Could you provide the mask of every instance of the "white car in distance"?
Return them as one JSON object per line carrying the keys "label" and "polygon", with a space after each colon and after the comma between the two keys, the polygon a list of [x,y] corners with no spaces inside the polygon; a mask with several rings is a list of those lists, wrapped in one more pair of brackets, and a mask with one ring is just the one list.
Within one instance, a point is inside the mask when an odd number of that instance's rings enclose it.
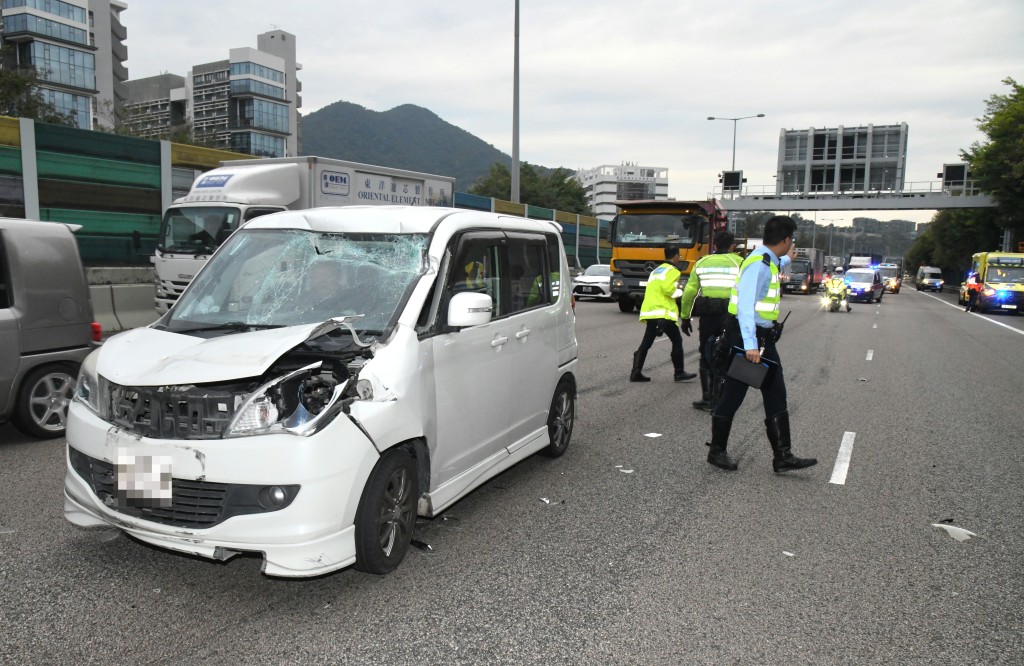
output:
{"label": "white car in distance", "polygon": [[578,298],[611,299],[610,283],[611,273],[610,265],[605,264],[592,264],[582,273],[572,279],[572,293]]}

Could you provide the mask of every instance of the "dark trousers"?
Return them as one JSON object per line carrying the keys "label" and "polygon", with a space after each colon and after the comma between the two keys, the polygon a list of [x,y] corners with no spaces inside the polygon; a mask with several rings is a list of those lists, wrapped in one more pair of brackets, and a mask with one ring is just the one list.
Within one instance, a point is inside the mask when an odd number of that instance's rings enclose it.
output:
{"label": "dark trousers", "polygon": [[[787,397],[781,361],[770,329],[758,329],[758,343],[765,348],[761,357],[778,364],[772,369],[761,388],[765,417],[771,418],[787,410]],[[726,377],[721,395],[713,410],[713,415],[731,419],[742,405],[749,387],[740,381]],[[744,345],[736,319],[730,316],[726,328],[726,334],[731,345],[742,349]],[[733,350],[729,357],[730,362],[738,351]]]}
{"label": "dark trousers", "polygon": [[682,355],[683,351],[682,337],[677,324],[673,321],[665,319],[650,319],[645,321],[646,325],[646,329],[638,351],[645,354],[652,346],[659,332],[663,332],[669,339],[672,345],[672,354]]}
{"label": "dark trousers", "polygon": [[711,356],[711,351],[706,347],[710,338],[719,336],[724,330],[728,315],[726,314],[705,314],[698,317],[698,324],[700,369],[708,372],[712,371],[706,359]]}
{"label": "dark trousers", "polygon": [[968,289],[968,302],[967,311],[977,311],[977,305],[978,291],[973,289]]}

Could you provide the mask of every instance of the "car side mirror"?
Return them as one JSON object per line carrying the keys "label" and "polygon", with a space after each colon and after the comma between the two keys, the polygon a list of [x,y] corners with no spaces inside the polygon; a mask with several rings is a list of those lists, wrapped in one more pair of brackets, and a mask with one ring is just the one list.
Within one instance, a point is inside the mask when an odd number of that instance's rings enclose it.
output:
{"label": "car side mirror", "polygon": [[449,301],[448,308],[447,323],[449,327],[458,328],[473,326],[477,326],[488,323],[491,319],[493,314],[493,302],[489,295],[476,292],[461,292],[453,295]]}

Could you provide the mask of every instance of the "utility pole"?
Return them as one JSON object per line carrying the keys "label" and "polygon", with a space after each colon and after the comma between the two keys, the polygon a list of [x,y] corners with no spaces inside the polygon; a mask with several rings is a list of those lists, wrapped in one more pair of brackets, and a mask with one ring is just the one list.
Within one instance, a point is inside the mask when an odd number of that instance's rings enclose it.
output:
{"label": "utility pole", "polygon": [[520,203],[520,177],[519,154],[519,0],[515,0],[514,35],[514,73],[513,96],[513,131],[512,154],[511,185],[511,202]]}

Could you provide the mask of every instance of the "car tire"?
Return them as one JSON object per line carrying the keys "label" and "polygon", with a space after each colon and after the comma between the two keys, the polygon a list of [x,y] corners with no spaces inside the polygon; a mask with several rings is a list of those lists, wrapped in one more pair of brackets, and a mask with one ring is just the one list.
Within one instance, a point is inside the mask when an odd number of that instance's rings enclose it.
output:
{"label": "car tire", "polygon": [[551,402],[547,424],[549,433],[550,443],[543,451],[547,456],[554,458],[562,456],[568,448],[572,435],[575,418],[575,391],[570,381],[563,379],[557,386]]}
{"label": "car tire", "polygon": [[73,364],[62,363],[38,367],[28,374],[21,386],[18,393],[12,420],[16,428],[27,435],[41,439],[62,437],[65,433],[68,407],[74,395],[77,373],[77,369]]}
{"label": "car tire", "polygon": [[403,559],[409,547],[415,527],[419,495],[417,466],[413,455],[406,447],[397,447],[386,452],[376,464],[363,490],[357,510],[355,524],[356,569],[368,573],[380,575],[393,571]]}
{"label": "car tire", "polygon": [[634,310],[635,304],[631,298],[627,296],[628,297],[619,297],[618,302],[618,306],[620,311],[624,313],[630,313]]}

